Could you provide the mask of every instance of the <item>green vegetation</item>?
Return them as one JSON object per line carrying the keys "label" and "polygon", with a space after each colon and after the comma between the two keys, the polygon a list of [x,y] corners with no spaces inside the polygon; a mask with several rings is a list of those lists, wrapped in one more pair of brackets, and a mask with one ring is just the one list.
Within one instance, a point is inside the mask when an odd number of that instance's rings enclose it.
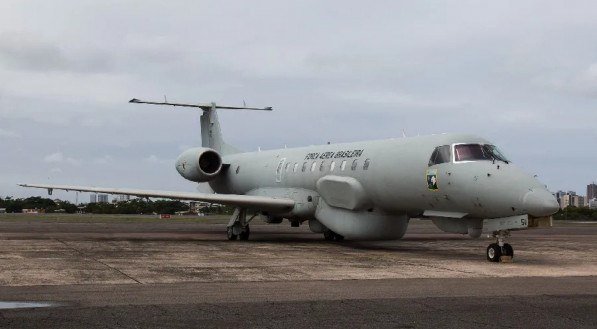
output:
{"label": "green vegetation", "polygon": [[194,215],[188,216],[181,216],[175,215],[168,219],[160,219],[158,215],[153,214],[149,215],[125,214],[69,214],[59,213],[27,215],[25,214],[17,213],[15,214],[0,214],[0,222],[21,222],[25,221],[34,222],[57,223],[103,223],[107,224],[118,223],[161,223],[165,222],[172,223],[196,223],[219,224],[223,224],[227,223],[230,217],[229,215],[218,215],[198,216]]}
{"label": "green vegetation", "polygon": [[162,214],[174,214],[177,212],[188,212],[189,208],[188,204],[178,201],[162,200],[154,201],[142,199],[133,199],[133,200],[114,203],[91,203],[86,205],[83,212],[97,214],[151,214],[155,213]]}
{"label": "green vegetation", "polygon": [[77,212],[78,208],[77,206],[67,201],[57,203],[51,199],[44,198],[38,197],[32,197],[24,199],[12,199],[10,196],[4,199],[0,198],[0,208],[6,208],[6,211],[10,213],[17,213],[22,212],[22,209],[42,209],[47,213],[54,212],[60,210],[67,213],[73,213]]}
{"label": "green vegetation", "polygon": [[597,209],[583,208],[572,207],[568,207],[565,209],[560,211],[554,215],[554,219],[559,220],[597,220]]}
{"label": "green vegetation", "polygon": [[[62,213],[74,213],[81,212],[95,214],[173,214],[181,212],[189,212],[189,204],[180,201],[168,200],[158,200],[154,201],[145,199],[133,199],[129,201],[125,201],[113,203],[99,203],[81,204],[78,206],[67,201],[63,201],[55,202],[54,200],[40,197],[32,197],[24,199],[15,199],[8,197],[4,199],[0,198],[0,208],[6,208],[6,212],[11,213],[20,213],[24,209],[37,209],[42,212],[49,213],[61,212]],[[208,206],[197,210],[204,214],[231,214],[233,210],[231,207],[221,206]]]}

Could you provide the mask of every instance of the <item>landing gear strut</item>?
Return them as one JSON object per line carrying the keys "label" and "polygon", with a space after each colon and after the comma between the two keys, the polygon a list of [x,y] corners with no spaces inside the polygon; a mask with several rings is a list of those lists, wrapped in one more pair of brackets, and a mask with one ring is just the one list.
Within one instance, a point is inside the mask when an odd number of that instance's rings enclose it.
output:
{"label": "landing gear strut", "polygon": [[323,233],[325,240],[330,241],[342,241],[344,240],[344,236],[343,236],[332,231],[333,230],[326,229]]}
{"label": "landing gear strut", "polygon": [[511,245],[505,242],[506,238],[510,235],[508,230],[502,230],[500,231],[496,231],[493,235],[496,239],[496,243],[490,244],[487,248],[487,260],[493,262],[497,262],[504,261],[506,256],[508,259],[512,259],[514,255],[513,249]]}
{"label": "landing gear strut", "polygon": [[236,208],[227,226],[227,236],[228,240],[237,240],[238,237],[241,240],[248,240],[250,233],[249,222],[257,215],[253,215],[251,218],[247,219],[246,209],[240,208]]}

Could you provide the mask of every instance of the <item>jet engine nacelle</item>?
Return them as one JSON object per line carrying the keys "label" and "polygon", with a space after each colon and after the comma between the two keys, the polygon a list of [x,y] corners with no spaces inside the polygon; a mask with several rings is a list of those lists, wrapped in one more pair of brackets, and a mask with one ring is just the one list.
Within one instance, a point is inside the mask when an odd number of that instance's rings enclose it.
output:
{"label": "jet engine nacelle", "polygon": [[194,148],[186,150],[180,155],[176,161],[176,168],[180,175],[189,181],[198,182],[207,182],[213,180],[222,171],[222,159],[218,152],[212,149],[200,147],[201,148]]}

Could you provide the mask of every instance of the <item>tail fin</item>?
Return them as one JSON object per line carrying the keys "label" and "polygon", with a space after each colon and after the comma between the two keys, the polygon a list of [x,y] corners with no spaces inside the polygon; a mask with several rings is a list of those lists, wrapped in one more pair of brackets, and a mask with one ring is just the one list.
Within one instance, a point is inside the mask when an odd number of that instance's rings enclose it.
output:
{"label": "tail fin", "polygon": [[222,155],[240,153],[241,151],[233,146],[225,143],[222,136],[219,120],[215,108],[211,108],[207,110],[204,110],[200,120],[201,124],[201,128],[202,146],[214,149],[215,150]]}
{"label": "tail fin", "polygon": [[223,139],[219,122],[216,111],[216,109],[249,110],[259,110],[272,111],[272,107],[258,108],[242,107],[219,106],[214,103],[208,104],[185,104],[179,103],[157,102],[142,101],[133,97],[129,102],[130,103],[174,106],[199,108],[203,110],[203,114],[201,116],[201,128],[202,146],[211,148],[223,155],[238,153],[242,152],[231,145],[225,143]]}

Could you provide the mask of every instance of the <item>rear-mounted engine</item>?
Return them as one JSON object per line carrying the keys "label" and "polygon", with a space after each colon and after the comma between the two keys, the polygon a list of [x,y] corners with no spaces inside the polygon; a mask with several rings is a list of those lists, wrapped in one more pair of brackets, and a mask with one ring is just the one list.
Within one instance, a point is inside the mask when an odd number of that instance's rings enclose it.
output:
{"label": "rear-mounted engine", "polygon": [[208,148],[193,148],[185,151],[180,155],[176,161],[176,168],[180,175],[186,179],[195,182],[205,182],[213,180],[222,171],[222,160],[220,155],[215,150]]}

